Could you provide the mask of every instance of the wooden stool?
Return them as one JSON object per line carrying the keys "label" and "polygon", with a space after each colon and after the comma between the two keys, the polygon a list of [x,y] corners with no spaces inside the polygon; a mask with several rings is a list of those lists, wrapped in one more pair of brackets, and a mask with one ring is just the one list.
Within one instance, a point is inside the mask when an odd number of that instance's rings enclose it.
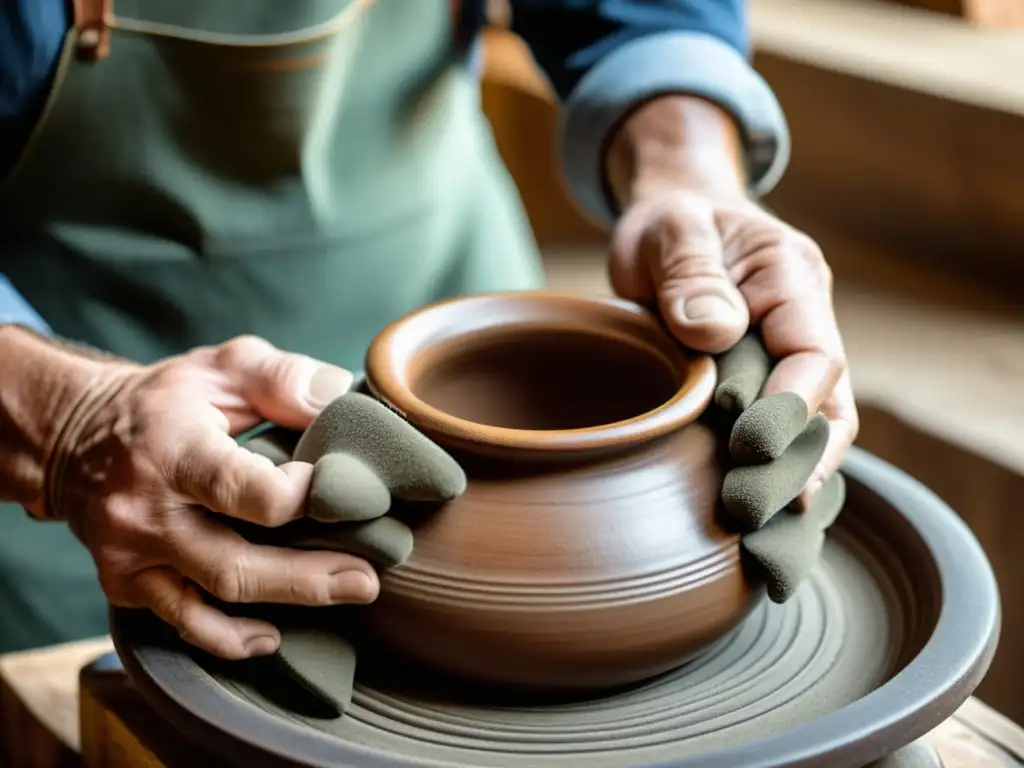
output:
{"label": "wooden stool", "polygon": [[[186,768],[224,765],[222,761],[195,747],[161,720],[129,684],[107,638],[0,657],[0,764],[5,768]],[[924,738],[942,757],[944,768],[1020,768],[1024,763],[1024,730],[979,701],[971,698],[951,719]]]}

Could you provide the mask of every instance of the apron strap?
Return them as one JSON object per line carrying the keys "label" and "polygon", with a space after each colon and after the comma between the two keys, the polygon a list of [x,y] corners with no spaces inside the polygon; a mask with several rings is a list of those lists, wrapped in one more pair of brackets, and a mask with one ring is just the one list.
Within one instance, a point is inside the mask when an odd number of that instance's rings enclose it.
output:
{"label": "apron strap", "polygon": [[113,15],[113,0],[74,0],[74,18],[75,26],[79,30],[78,45],[78,52],[82,58],[92,60],[101,60],[107,58],[110,48],[110,26]]}

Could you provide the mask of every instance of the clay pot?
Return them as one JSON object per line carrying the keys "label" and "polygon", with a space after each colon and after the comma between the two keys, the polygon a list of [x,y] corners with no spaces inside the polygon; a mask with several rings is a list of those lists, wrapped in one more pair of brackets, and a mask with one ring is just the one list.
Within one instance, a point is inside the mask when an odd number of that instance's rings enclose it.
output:
{"label": "clay pot", "polygon": [[714,435],[696,420],[711,398],[717,375],[712,358],[681,349],[648,311],[627,302],[535,292],[471,296],[435,304],[400,319],[377,337],[367,354],[366,379],[373,394],[454,455],[470,480],[465,495],[415,522],[415,549],[408,562],[383,575],[380,598],[366,613],[368,632],[389,650],[430,669],[487,684],[553,690],[588,690],[633,683],[680,666],[739,623],[763,593],[743,578],[738,536],[719,527],[717,509],[722,478]]}

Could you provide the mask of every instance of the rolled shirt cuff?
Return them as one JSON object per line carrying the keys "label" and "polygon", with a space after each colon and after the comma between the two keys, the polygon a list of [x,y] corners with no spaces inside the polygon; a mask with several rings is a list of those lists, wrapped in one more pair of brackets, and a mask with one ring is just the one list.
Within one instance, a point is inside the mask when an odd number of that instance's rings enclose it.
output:
{"label": "rolled shirt cuff", "polygon": [[0,324],[16,324],[25,326],[45,335],[53,335],[50,327],[44,320],[21,295],[4,275],[0,274]]}
{"label": "rolled shirt cuff", "polygon": [[790,139],[785,116],[771,88],[740,53],[723,41],[704,33],[673,31],[644,36],[623,45],[600,60],[577,85],[564,105],[560,141],[560,152],[565,180],[578,205],[597,223],[610,227],[617,217],[607,193],[602,159],[607,139],[624,115],[654,97],[670,94],[682,94],[703,97],[729,111],[738,122],[744,141],[751,194],[758,198],[771,190],[781,178],[789,161]]}

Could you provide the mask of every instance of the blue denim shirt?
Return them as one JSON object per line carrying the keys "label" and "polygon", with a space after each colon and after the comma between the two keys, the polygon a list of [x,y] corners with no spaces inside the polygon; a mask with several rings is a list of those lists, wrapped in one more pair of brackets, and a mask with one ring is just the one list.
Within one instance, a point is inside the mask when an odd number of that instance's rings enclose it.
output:
{"label": "blue denim shirt", "polygon": [[[695,94],[716,102],[735,116],[745,138],[752,191],[761,195],[775,185],[788,160],[789,140],[785,120],[770,88],[749,66],[745,0],[511,0],[513,30],[526,41],[563,103],[561,146],[564,176],[578,204],[588,216],[606,227],[615,220],[604,191],[601,154],[607,135],[624,114],[651,97],[667,93]],[[70,0],[0,0],[0,177],[13,164],[39,114],[52,79],[64,35],[71,21]],[[7,281],[0,278],[0,322],[38,323],[38,318],[25,314],[27,307]],[[479,26],[485,0],[463,0],[462,25]]]}

